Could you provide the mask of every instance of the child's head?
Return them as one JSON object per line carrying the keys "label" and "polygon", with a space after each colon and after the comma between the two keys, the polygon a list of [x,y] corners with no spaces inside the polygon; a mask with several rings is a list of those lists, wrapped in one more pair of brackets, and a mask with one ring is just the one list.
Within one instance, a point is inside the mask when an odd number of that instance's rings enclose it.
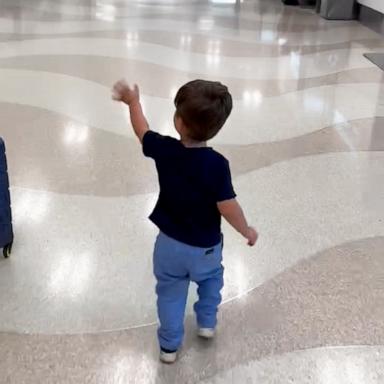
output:
{"label": "child's head", "polygon": [[226,86],[218,82],[199,80],[194,80],[181,87],[177,93],[175,99],[176,112],[175,117],[181,119],[185,130],[184,134],[190,139],[201,142],[212,139],[219,131],[226,121],[232,110],[232,98]]}

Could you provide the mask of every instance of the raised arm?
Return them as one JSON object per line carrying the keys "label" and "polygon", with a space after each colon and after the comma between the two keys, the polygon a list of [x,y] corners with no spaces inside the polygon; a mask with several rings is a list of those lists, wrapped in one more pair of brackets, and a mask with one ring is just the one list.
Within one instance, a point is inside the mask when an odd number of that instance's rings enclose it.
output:
{"label": "raised arm", "polygon": [[258,234],[254,228],[248,225],[248,224],[243,211],[240,205],[236,199],[231,199],[221,202],[217,203],[219,211],[229,224],[233,227],[248,240],[248,246],[254,246],[258,238]]}
{"label": "raised arm", "polygon": [[149,129],[148,123],[144,115],[140,101],[140,94],[138,86],[137,87],[136,83],[132,89],[125,80],[121,80],[114,85],[112,97],[114,100],[122,102],[128,105],[130,113],[131,124],[132,124],[135,134],[142,143],[144,136]]}

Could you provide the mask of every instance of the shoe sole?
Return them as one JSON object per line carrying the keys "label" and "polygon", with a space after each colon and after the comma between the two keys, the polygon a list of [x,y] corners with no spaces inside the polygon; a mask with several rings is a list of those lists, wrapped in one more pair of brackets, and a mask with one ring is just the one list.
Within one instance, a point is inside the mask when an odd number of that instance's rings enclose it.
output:
{"label": "shoe sole", "polygon": [[175,363],[176,362],[176,358],[174,361],[166,361],[160,358],[160,362],[167,365],[171,365]]}
{"label": "shoe sole", "polygon": [[198,337],[208,340],[213,339],[215,337],[215,333],[209,334],[208,335],[203,333],[199,333],[198,331]]}
{"label": "shoe sole", "polygon": [[177,354],[176,356],[172,356],[172,359],[171,356],[168,360],[168,358],[164,358],[164,356],[162,355],[160,355],[159,359],[162,363],[167,364],[171,364],[175,363],[177,359]]}

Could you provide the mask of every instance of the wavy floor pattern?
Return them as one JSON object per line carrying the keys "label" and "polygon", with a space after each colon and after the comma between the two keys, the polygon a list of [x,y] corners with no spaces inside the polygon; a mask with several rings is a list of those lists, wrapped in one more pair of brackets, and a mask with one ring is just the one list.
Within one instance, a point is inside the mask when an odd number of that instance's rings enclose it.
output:
{"label": "wavy floor pattern", "polygon": [[384,346],[379,346],[375,347],[371,346],[358,346],[354,347],[328,347],[309,350],[297,351],[272,358],[266,358],[262,360],[238,366],[234,369],[229,370],[214,377],[206,381],[202,381],[203,384],[222,384],[235,382],[268,384],[269,383],[284,383],[289,376],[289,382],[304,384],[317,384],[330,383],[334,382],[340,384],[360,383],[373,384],[379,383],[383,379],[382,372],[383,364],[381,358],[384,352]]}
{"label": "wavy floor pattern", "polygon": [[78,55],[87,56],[99,56],[102,51],[103,56],[139,60],[154,64],[160,64],[175,70],[189,71],[192,66],[196,73],[212,76],[231,77],[244,80],[253,79],[293,79],[315,77],[339,72],[343,70],[374,67],[363,55],[367,49],[334,50],[300,56],[294,53],[289,56],[283,56],[276,58],[261,57],[255,58],[249,58],[245,61],[243,57],[227,57],[219,55],[214,51],[208,54],[190,53],[186,54],[176,49],[144,42],[136,46],[115,39],[59,38],[54,40],[50,39],[41,39],[7,42],[0,43],[0,58],[54,54]]}
{"label": "wavy floor pattern", "polygon": [[[363,53],[384,51],[383,38],[355,21],[326,21],[309,8],[283,6],[281,0],[43,0],[3,0],[0,5],[0,135],[6,141],[14,219],[15,241],[11,258],[0,260],[0,383],[57,384],[132,384],[251,384],[381,384],[384,380],[384,305],[383,251],[384,247],[384,73],[364,58]],[[111,85],[122,76],[140,84],[144,109],[152,129],[175,136],[173,97],[182,84],[194,78],[215,79],[228,85],[235,103],[232,115],[212,145],[230,160],[235,189],[249,221],[258,228],[261,237],[255,248],[247,248],[242,238],[226,224],[222,225],[225,238],[225,280],[217,338],[208,344],[196,339],[192,306],[197,294],[191,285],[186,317],[186,337],[176,365],[169,367],[158,363],[157,322],[151,254],[157,230],[147,219],[158,195],[157,176],[153,162],[145,158],[131,128],[127,109],[111,101]]]}
{"label": "wavy floor pattern", "polygon": [[335,28],[328,25],[325,30],[308,31],[304,28],[299,32],[292,32],[291,30],[296,28],[294,23],[289,25],[288,30],[282,31],[276,30],[276,22],[271,30],[262,28],[258,30],[251,30],[242,28],[236,23],[231,27],[235,27],[237,33],[234,33],[233,28],[226,28],[212,25],[212,18],[200,17],[200,23],[184,21],[179,21],[177,15],[174,19],[149,19],[141,18],[138,20],[131,19],[123,20],[116,20],[112,23],[108,20],[75,21],[63,23],[57,22],[47,22],[23,20],[22,22],[12,19],[1,19],[0,33],[27,34],[33,35],[52,34],[70,34],[82,32],[107,31],[123,30],[129,32],[135,32],[139,30],[147,30],[171,31],[175,33],[192,33],[199,32],[215,38],[229,38],[240,41],[254,42],[256,38],[264,42],[272,44],[279,44],[279,39],[283,38],[290,41],[291,44],[312,45],[330,44],[346,42],[353,40],[377,37],[373,32],[359,25],[347,26],[340,25]]}
{"label": "wavy floor pattern", "polygon": [[[156,200],[156,194],[109,199],[90,196],[69,196],[15,188],[12,190],[15,227],[19,235],[12,264],[3,265],[0,299],[3,305],[0,310],[0,329],[34,333],[75,333],[127,328],[156,321],[151,260],[152,247],[156,230],[145,220]],[[243,295],[251,289],[264,283],[302,259],[339,244],[373,236],[384,236],[384,227],[381,222],[384,175],[381,167],[384,156],[382,152],[360,153],[356,152],[300,158],[242,175],[235,180],[235,187],[251,221],[255,223],[263,234],[256,249],[244,249],[244,243],[225,225],[224,230],[226,241],[225,262],[227,270],[226,283],[223,292],[224,301]],[[131,270],[136,272],[126,281]],[[15,307],[14,302],[23,303]]]}
{"label": "wavy floor pattern", "polygon": [[[265,99],[256,91],[245,91],[243,99],[235,101],[235,108],[229,119],[226,128],[212,141],[218,144],[235,144],[242,145],[283,140],[313,132],[334,124],[345,123],[351,120],[384,116],[383,94],[384,84],[360,84],[342,84],[322,86]],[[127,136],[134,136],[128,122],[127,109],[112,102],[110,88],[80,78],[59,74],[20,70],[0,69],[0,77],[2,81],[2,87],[0,91],[0,102],[12,103],[37,107],[58,113],[72,119],[80,127],[74,129],[86,130],[92,127]],[[174,136],[173,122],[174,107],[171,100],[152,96],[142,95],[142,102],[152,129]],[[21,86],[36,90],[36,93],[18,92]]]}
{"label": "wavy floor pattern", "polygon": [[[195,78],[201,78],[210,79],[210,76],[189,72],[170,70],[165,66],[143,62],[139,60],[128,60],[116,58],[96,56],[89,60],[82,56],[50,55],[40,55],[32,57],[19,57],[0,59],[0,68],[29,70],[58,73],[89,80],[109,87],[115,81],[117,73],[128,78],[135,78],[140,84],[144,94],[160,96],[167,99],[174,96],[177,86]],[[327,85],[369,83],[379,84],[384,81],[383,73],[377,66],[368,68],[348,69],[333,74],[303,79],[290,79],[286,80],[268,79],[262,80],[258,79],[246,80],[240,80],[233,77],[225,77],[215,76],[215,79],[226,84],[229,88],[233,97],[239,100],[243,99],[251,106],[258,106],[264,97],[279,96],[283,94]]]}
{"label": "wavy floor pattern", "polygon": [[[9,145],[8,156],[12,173],[12,182],[15,186],[75,195],[87,195],[116,197],[129,196],[144,193],[152,193],[157,191],[157,177],[152,162],[143,160],[137,140],[97,129],[82,128],[75,122],[60,115],[37,108],[0,103],[0,114],[7,123],[2,127],[4,131],[3,135]],[[279,142],[240,146],[234,145],[216,146],[230,161],[233,174],[237,176],[279,162],[303,156],[334,152],[368,151],[373,150],[379,151],[384,149],[383,118],[371,118],[351,121],[334,125],[312,133]],[[52,153],[55,153],[55,161],[51,162]],[[127,154],[130,154],[130,162],[126,161]]]}
{"label": "wavy floor pattern", "polygon": [[[373,346],[384,344],[382,294],[383,296],[382,271],[383,262],[381,250],[384,245],[384,238],[375,238],[341,245],[318,254],[281,274],[243,298],[224,305],[221,311],[219,336],[211,345],[197,340],[194,334],[194,320],[188,316],[186,324],[188,334],[178,364],[172,367],[161,366],[157,359],[157,346],[153,335],[156,327],[147,327],[103,334],[54,336],[3,334],[0,352],[0,367],[4,378],[20,381],[28,374],[28,381],[39,382],[39,379],[69,383],[130,382],[152,384],[213,382],[216,378],[221,383],[234,383],[232,371],[252,382],[256,378],[268,383],[287,384],[280,368],[294,377],[305,371],[312,377],[318,378],[318,367],[312,363],[322,352],[324,357],[331,356],[344,368],[342,358],[348,355],[354,375],[364,382],[379,384],[383,376],[382,348]],[[337,352],[323,346],[346,346]],[[288,357],[293,363],[288,367],[282,366]],[[275,360],[275,378],[269,369]],[[301,377],[298,383],[307,383],[307,377]],[[324,360],[319,362],[320,369],[326,367]],[[309,363],[300,367],[294,362]],[[348,347],[366,345],[371,348]],[[251,373],[247,366],[256,368]],[[370,351],[375,351],[379,354],[374,356]]]}
{"label": "wavy floor pattern", "polygon": [[[374,37],[357,39],[352,41],[338,42],[329,44],[315,45],[289,44],[287,38],[281,38],[276,42],[254,40],[250,41],[233,40],[230,38],[213,38],[208,34],[193,32],[181,34],[181,36],[166,30],[140,30],[133,32],[121,30],[115,31],[89,31],[70,34],[71,37],[82,38],[107,38],[125,41],[129,44],[134,45],[138,45],[142,42],[155,44],[177,49],[183,51],[207,54],[211,52],[216,52],[219,48],[221,55],[228,57],[275,57],[296,54],[304,55],[327,51],[357,48],[364,48],[368,50],[382,48],[384,44],[382,40]],[[15,34],[0,33],[0,41],[10,41],[65,38],[69,36],[65,33],[53,35],[49,34],[36,35],[30,34]]]}

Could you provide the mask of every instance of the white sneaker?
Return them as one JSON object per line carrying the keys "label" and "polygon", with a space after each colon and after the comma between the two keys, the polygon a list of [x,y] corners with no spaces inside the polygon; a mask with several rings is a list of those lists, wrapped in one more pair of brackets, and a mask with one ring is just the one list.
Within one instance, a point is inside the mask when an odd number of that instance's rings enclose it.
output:
{"label": "white sneaker", "polygon": [[166,352],[161,350],[160,353],[160,361],[166,364],[172,364],[176,361],[177,357],[177,351],[173,352]]}
{"label": "white sneaker", "polygon": [[199,328],[198,331],[198,336],[202,338],[209,339],[210,339],[214,338],[215,334],[215,329],[213,328]]}

